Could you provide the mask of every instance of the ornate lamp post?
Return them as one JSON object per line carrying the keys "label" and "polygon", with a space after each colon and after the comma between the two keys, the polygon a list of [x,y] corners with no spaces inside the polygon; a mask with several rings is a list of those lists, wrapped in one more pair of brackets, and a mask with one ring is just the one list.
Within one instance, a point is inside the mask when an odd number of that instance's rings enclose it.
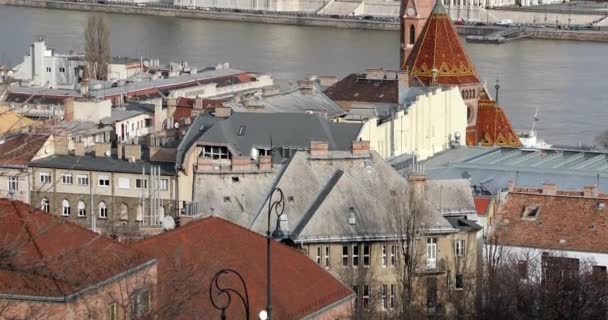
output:
{"label": "ornate lamp post", "polygon": [[[221,319],[226,320],[226,312],[232,300],[233,294],[242,301],[245,309],[246,320],[249,320],[250,308],[247,288],[243,277],[236,271],[232,269],[222,269],[213,276],[209,289],[210,300],[215,308],[221,311]],[[242,293],[238,290],[233,288],[227,288],[220,286],[219,280],[222,275],[228,275],[230,274],[236,275],[241,282],[244,293]],[[224,296],[225,303],[221,303],[219,300],[220,296]]]}
{"label": "ornate lamp post", "polygon": [[[266,312],[262,311],[260,314],[260,318],[264,320],[270,320],[272,316],[271,279],[271,242],[272,238],[279,240],[285,240],[288,236],[281,228],[281,218],[284,212],[285,207],[284,202],[284,196],[283,191],[279,188],[274,188],[269,199],[267,226],[267,233],[266,231],[267,239],[267,303]],[[271,234],[271,224],[270,222],[273,211],[277,216],[276,229]],[[275,194],[278,194],[278,199],[273,201]]]}

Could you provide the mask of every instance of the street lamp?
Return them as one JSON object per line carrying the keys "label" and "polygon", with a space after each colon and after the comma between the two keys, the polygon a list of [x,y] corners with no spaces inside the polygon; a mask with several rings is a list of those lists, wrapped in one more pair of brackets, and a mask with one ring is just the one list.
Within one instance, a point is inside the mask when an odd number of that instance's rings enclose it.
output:
{"label": "street lamp", "polygon": [[[289,237],[281,228],[281,218],[283,215],[285,207],[284,202],[284,196],[283,191],[279,188],[274,188],[271,193],[269,200],[266,239],[267,237],[267,306],[265,311],[260,312],[260,319],[266,319],[270,320],[272,315],[271,290],[271,242],[272,238],[283,241]],[[271,233],[270,229],[271,225],[270,221],[273,210],[277,217],[276,229]],[[278,195],[278,199],[274,201],[273,200],[276,193]]]}
{"label": "street lamp", "polygon": [[[210,299],[214,308],[221,311],[221,315],[220,316],[221,320],[226,320],[226,312],[232,300],[232,293],[242,302],[245,309],[246,320],[249,320],[250,309],[248,293],[245,281],[241,275],[236,270],[230,269],[222,269],[215,274],[210,282],[209,291]],[[244,292],[242,293],[238,289],[220,286],[220,282],[219,280],[222,275],[229,275],[231,274],[237,276],[241,283]],[[224,296],[223,303],[217,300],[220,296]],[[215,290],[218,293],[214,294]]]}

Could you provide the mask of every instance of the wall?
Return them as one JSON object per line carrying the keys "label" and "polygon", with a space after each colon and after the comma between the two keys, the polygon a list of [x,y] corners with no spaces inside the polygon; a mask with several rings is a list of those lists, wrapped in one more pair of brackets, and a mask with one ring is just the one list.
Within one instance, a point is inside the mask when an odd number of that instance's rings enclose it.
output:
{"label": "wall", "polygon": [[[534,274],[532,273],[540,274],[541,270],[541,260],[543,252],[547,252],[552,256],[575,258],[580,259],[581,266],[585,263],[600,266],[608,266],[608,253],[600,253],[576,251],[564,250],[554,250],[538,248],[534,248],[510,246],[501,246],[503,249],[503,254],[507,257],[514,257],[520,260],[524,260],[528,259],[528,274]],[[484,250],[489,250],[489,245],[484,246]]]}
{"label": "wall", "polygon": [[[146,126],[146,120],[149,120],[150,124],[152,124],[153,116],[149,114],[143,113],[138,115],[122,121],[117,122],[114,124],[115,132],[119,142],[126,141],[133,138],[145,136],[152,132],[152,126]],[[124,131],[125,133],[123,138],[123,125],[125,126]]]}
{"label": "wall", "polygon": [[[0,198],[10,198],[16,200],[21,201],[28,204],[30,203],[29,192],[29,177],[27,169],[6,168],[0,168]],[[13,194],[9,193],[9,178],[16,177],[18,178],[18,186],[17,190]]]}
{"label": "wall", "polygon": [[269,75],[266,74],[258,76],[254,81],[217,87],[217,83],[213,83],[180,89],[172,90],[170,94],[171,98],[185,97],[192,98],[206,98],[215,97],[232,94],[236,92],[261,88],[271,86],[273,85],[273,78]]}
{"label": "wall", "polygon": [[[464,143],[464,137],[466,133],[467,119],[467,108],[462,99],[459,90],[455,87],[445,90],[439,89],[434,93],[421,95],[404,111],[396,112],[392,132],[390,120],[378,125],[376,118],[368,120],[362,128],[359,138],[370,141],[370,147],[383,157],[388,158],[406,153],[416,153],[418,159],[422,160],[449,148],[449,136],[454,136],[455,132],[459,132],[461,136],[461,143]],[[391,134],[394,134],[394,153],[391,153]]]}
{"label": "wall", "polygon": [[111,117],[111,100],[101,100],[83,101],[75,100],[73,103],[73,121],[85,121],[98,123],[102,118]]}

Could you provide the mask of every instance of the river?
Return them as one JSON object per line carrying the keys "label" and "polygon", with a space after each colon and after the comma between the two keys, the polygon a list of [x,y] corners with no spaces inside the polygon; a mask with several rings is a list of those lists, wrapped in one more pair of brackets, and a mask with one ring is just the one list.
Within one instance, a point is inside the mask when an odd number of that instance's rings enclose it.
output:
{"label": "river", "polygon": [[[337,29],[228,22],[113,14],[108,16],[112,32],[112,53],[116,56],[153,56],[165,61],[188,60],[191,65],[205,66],[227,61],[234,67],[250,71],[271,72],[276,79],[298,79],[308,74],[344,76],[349,73],[377,67],[394,68],[398,65],[399,39],[397,32]],[[534,112],[537,106],[541,107],[540,121],[537,125],[539,136],[551,143],[575,145],[593,143],[594,137],[608,127],[608,44],[600,43],[524,39],[500,45],[465,44],[480,74],[487,82],[493,93],[496,79],[500,80],[500,100],[516,129],[525,129],[531,126]],[[82,34],[88,13],[16,7],[0,6],[0,63],[14,65],[20,62],[30,43],[39,36],[44,36],[48,46],[56,48],[58,52],[82,52],[83,44]]]}

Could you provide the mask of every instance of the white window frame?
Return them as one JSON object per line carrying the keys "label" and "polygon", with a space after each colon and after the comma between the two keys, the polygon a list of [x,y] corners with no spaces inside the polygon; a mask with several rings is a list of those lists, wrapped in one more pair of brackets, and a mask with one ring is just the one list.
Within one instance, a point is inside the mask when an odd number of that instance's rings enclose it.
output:
{"label": "white window frame", "polygon": [[387,247],[386,245],[382,245],[382,267],[387,267],[388,259],[387,251]]}
{"label": "white window frame", "polygon": [[362,299],[363,307],[367,309],[370,305],[370,286],[366,284],[367,285],[363,285],[363,290]]}
{"label": "white window frame", "polygon": [[42,198],[41,203],[41,207],[40,207],[42,211],[47,212],[47,213],[50,212],[50,202],[48,198]]}
{"label": "white window frame", "polygon": [[456,257],[464,257],[465,253],[465,240],[456,240],[455,245],[455,253]]}
{"label": "white window frame", "polygon": [[393,310],[395,306],[396,287],[396,285],[392,284],[391,284],[390,287],[390,291],[389,306],[390,310]]}
{"label": "white window frame", "polygon": [[160,181],[160,187],[159,185],[160,191],[167,191],[169,187],[169,179],[165,178],[161,178]]}
{"label": "white window frame", "polygon": [[[107,176],[98,176],[98,186],[101,187],[109,187],[110,185],[110,178]],[[107,181],[107,184],[102,183],[103,181]]]}
{"label": "white window frame", "polygon": [[[71,210],[69,201],[67,199],[63,199],[65,200],[62,200],[62,216],[70,216]],[[67,203],[67,207],[66,205]]]}
{"label": "white window frame", "polygon": [[141,179],[143,178],[136,178],[135,188],[138,189],[142,189],[142,184],[143,186],[143,188],[146,189],[148,188],[148,180],[147,178]]}
{"label": "white window frame", "polygon": [[315,260],[318,265],[321,265],[322,255],[322,250],[321,246],[316,246],[316,258]]}
{"label": "white window frame", "polygon": [[47,172],[42,172],[40,173],[39,174],[39,181],[44,184],[51,183],[51,174]]}
{"label": "white window frame", "polygon": [[330,248],[329,246],[325,246],[324,249],[324,263],[326,268],[329,268],[330,266]]}
{"label": "white window frame", "polygon": [[133,304],[132,310],[132,314],[134,318],[140,317],[150,311],[150,298],[151,300],[150,290],[144,289],[134,294],[133,299],[132,306]]}
{"label": "white window frame", "polygon": [[130,189],[130,179],[127,177],[119,177],[118,180],[118,188],[121,189]]}
{"label": "white window frame", "polygon": [[[108,211],[107,204],[104,202],[100,202],[98,205],[98,214],[100,219],[108,219]],[[101,206],[103,203],[103,207]]]}
{"label": "white window frame", "polygon": [[118,319],[117,314],[117,304],[114,302],[108,304],[108,320],[116,320]]}
{"label": "white window frame", "polygon": [[77,181],[78,185],[84,186],[88,186],[89,184],[89,177],[86,175],[77,175]]}
{"label": "white window frame", "polygon": [[[79,200],[77,203],[77,216],[80,217],[86,217],[86,205],[83,200]],[[80,206],[82,203],[83,207],[81,208]]]}
{"label": "white window frame", "polygon": [[359,266],[359,256],[360,254],[359,249],[359,245],[357,244],[353,245],[352,246],[351,256],[352,258],[351,260],[353,269],[354,268],[358,268]]}
{"label": "white window frame", "polygon": [[69,185],[73,184],[73,178],[72,174],[63,174],[62,177],[62,184],[69,184]]}
{"label": "white window frame", "polygon": [[8,188],[9,192],[17,192],[19,189],[19,177],[17,176],[12,176],[8,177]]}
{"label": "white window frame", "polygon": [[[346,244],[342,245],[342,267],[346,268],[347,267],[350,265],[350,246]],[[346,248],[346,254],[344,251]]]}
{"label": "white window frame", "polygon": [[382,297],[381,295],[382,301],[381,299],[382,304],[382,308],[383,310],[387,310],[388,308],[388,285],[384,284],[382,286]]}
{"label": "white window frame", "polygon": [[431,237],[427,239],[426,251],[427,265],[427,269],[436,269],[437,265],[437,238]]}
{"label": "white window frame", "polygon": [[[371,264],[371,246],[368,244],[364,243],[361,247],[362,247],[363,265],[364,268],[369,268]],[[366,254],[366,250],[367,248],[367,252]]]}
{"label": "white window frame", "polygon": [[395,245],[391,245],[390,248],[391,249],[390,256],[390,263],[391,267],[395,267],[396,265],[396,256],[397,246]]}

